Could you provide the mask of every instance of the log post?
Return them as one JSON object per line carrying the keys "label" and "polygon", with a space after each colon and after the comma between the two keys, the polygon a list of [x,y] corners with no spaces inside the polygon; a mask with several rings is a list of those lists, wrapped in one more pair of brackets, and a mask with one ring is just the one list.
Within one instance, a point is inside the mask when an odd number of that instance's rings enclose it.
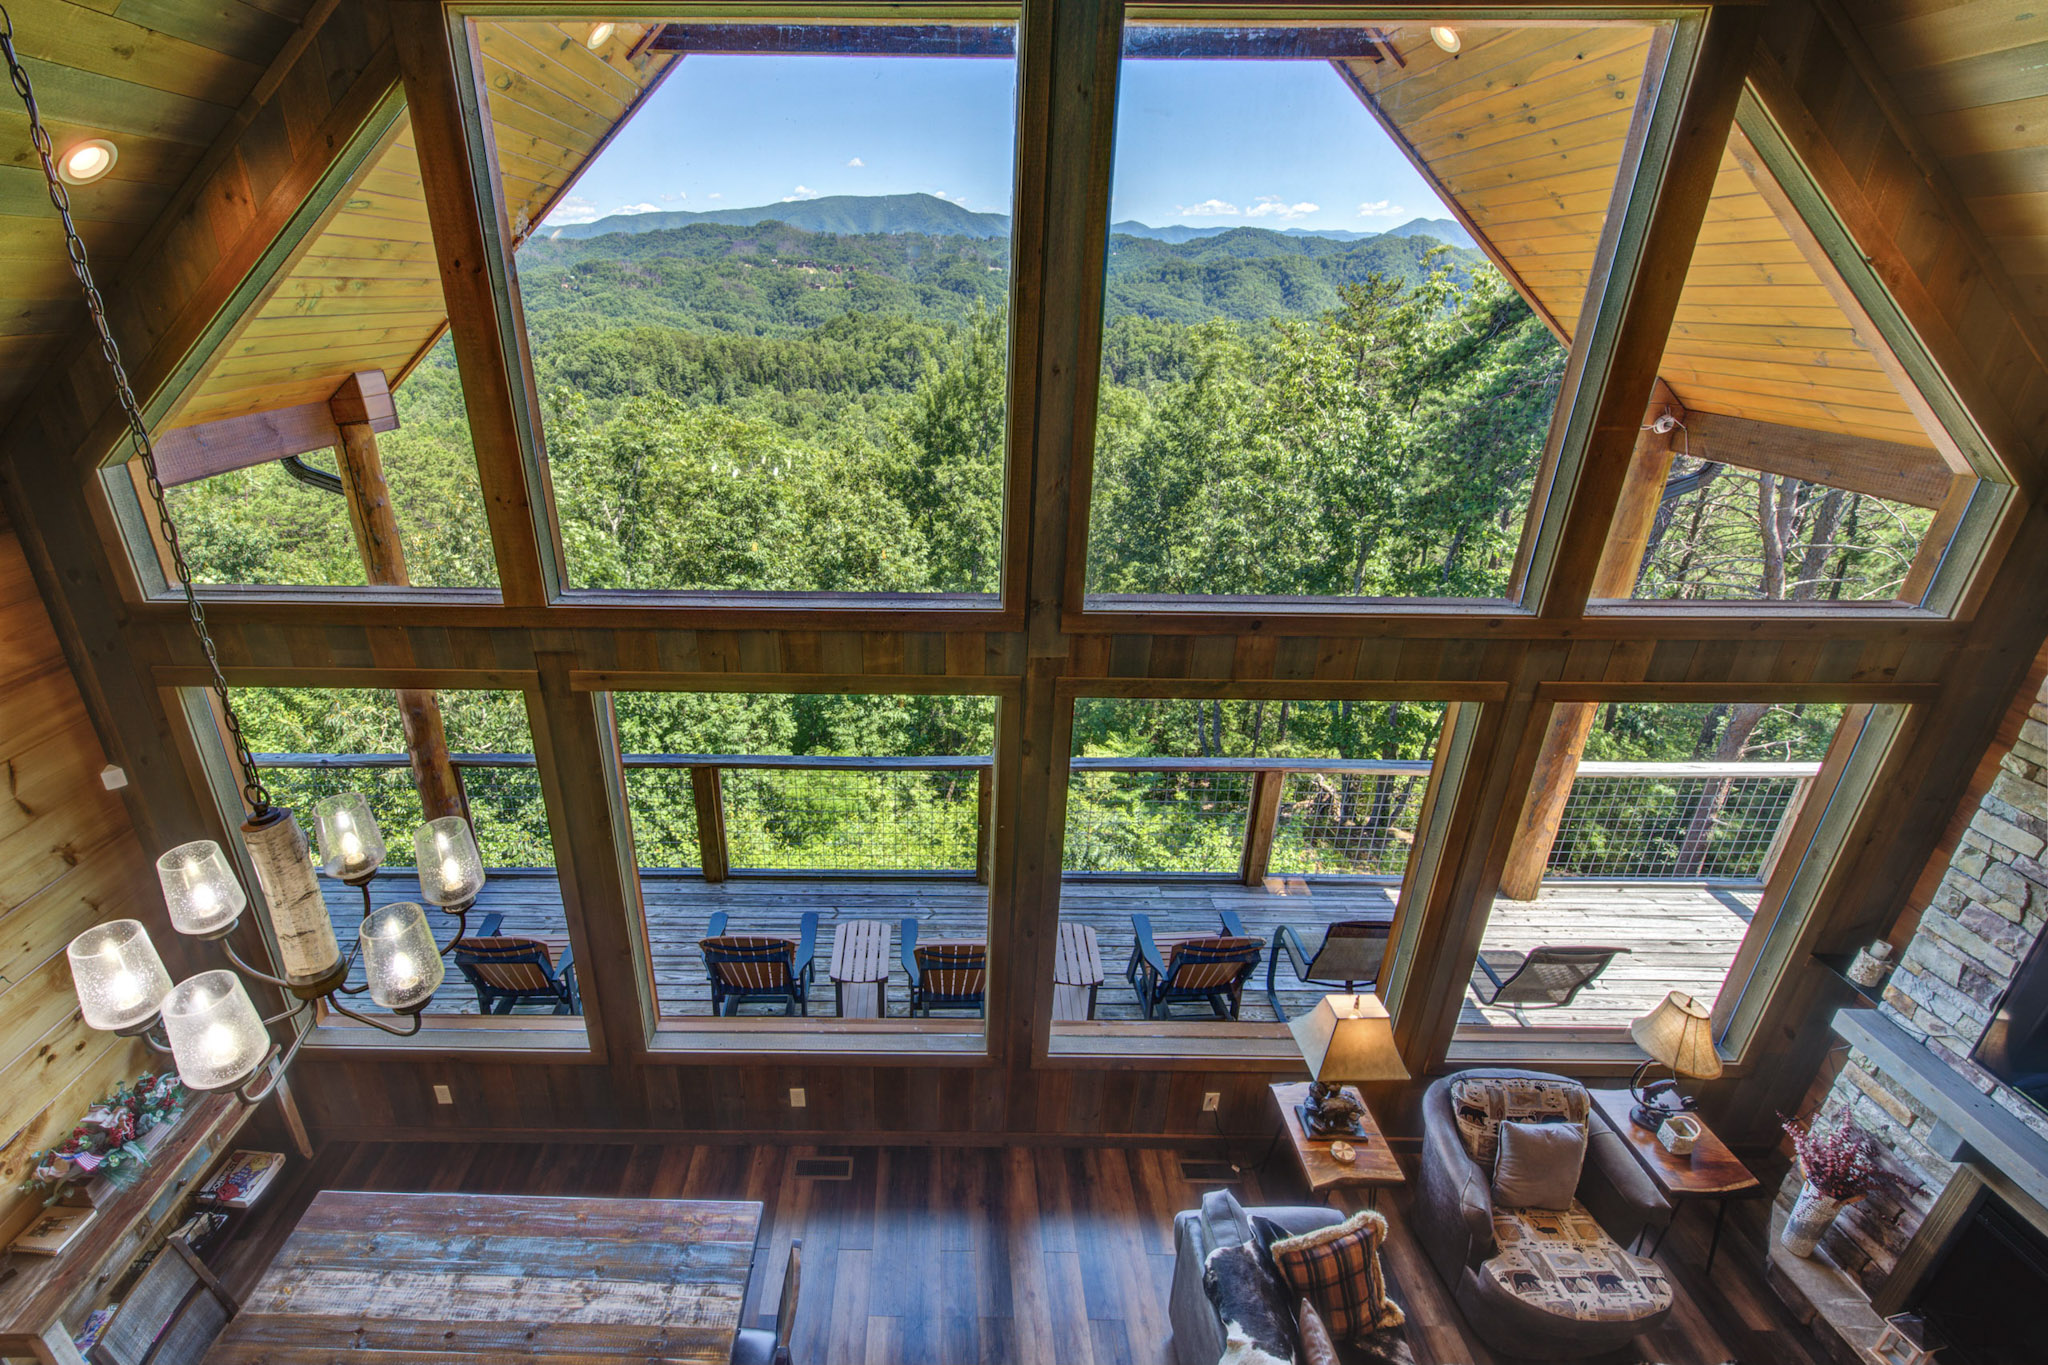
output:
{"label": "log post", "polygon": [[[383,372],[372,370],[350,375],[331,398],[329,406],[340,435],[336,453],[352,526],[369,583],[378,586],[410,586],[404,554],[379,451],[376,431],[395,421],[395,410]],[[424,689],[395,690],[414,778],[425,820],[468,814],[463,789],[450,759],[441,712],[435,691]]]}
{"label": "log post", "polygon": [[995,802],[993,765],[989,764],[977,769],[977,822],[976,875],[978,881],[986,885],[990,882],[993,867]]}
{"label": "log post", "polygon": [[1244,886],[1260,886],[1264,881],[1276,835],[1286,773],[1278,770],[1259,769],[1254,772],[1239,876]]}
{"label": "log post", "polygon": [[729,869],[729,851],[727,846],[722,796],[721,770],[710,765],[690,768],[700,854],[700,868],[706,881],[715,883],[726,880]]}
{"label": "log post", "polygon": [[[1554,706],[1498,894],[1517,901],[1537,897],[1585,743],[1601,703],[1568,701]],[[1673,433],[1656,431],[1649,425],[1666,414],[1682,419],[1685,413],[1661,382],[1636,443],[1608,537],[1592,583],[1593,598],[1626,598],[1632,594],[1674,457]]]}

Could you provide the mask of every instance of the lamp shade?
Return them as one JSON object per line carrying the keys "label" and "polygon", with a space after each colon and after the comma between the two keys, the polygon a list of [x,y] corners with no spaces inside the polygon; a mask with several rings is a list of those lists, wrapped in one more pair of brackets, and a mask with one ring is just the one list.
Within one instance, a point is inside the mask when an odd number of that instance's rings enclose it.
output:
{"label": "lamp shade", "polygon": [[1396,1046],[1389,1016],[1380,999],[1374,994],[1334,994],[1323,997],[1311,1012],[1288,1022],[1314,1081],[1335,1084],[1408,1079],[1409,1075]]}
{"label": "lamp shade", "polygon": [[197,974],[174,987],[162,1002],[163,1023],[182,1082],[191,1089],[202,1091],[222,1090],[242,1084],[254,1074],[269,1051],[269,1037],[257,1011],[236,974],[223,968]]}
{"label": "lamp shade", "polygon": [[382,865],[386,852],[385,840],[363,793],[349,791],[323,798],[314,807],[323,872],[332,877],[346,880],[369,876]]}
{"label": "lamp shade", "polygon": [[177,846],[157,859],[158,877],[173,926],[179,933],[207,937],[222,934],[236,922],[247,903],[247,896],[220,846],[212,840],[200,840]]}
{"label": "lamp shade", "polygon": [[127,1029],[153,1019],[172,983],[142,923],[124,918],[96,926],[73,938],[67,950],[82,1017],[91,1028],[110,1031]]}
{"label": "lamp shade", "polygon": [[418,903],[404,902],[380,907],[361,923],[360,942],[368,992],[373,1002],[384,1008],[400,1012],[412,1010],[428,1001],[444,980],[445,968],[423,909]]}
{"label": "lamp shade", "polygon": [[474,901],[485,881],[485,871],[472,828],[464,817],[457,815],[438,818],[417,829],[413,839],[423,900],[439,907],[466,905]]}
{"label": "lamp shade", "polygon": [[1722,1063],[1715,1046],[1709,1009],[1687,994],[1673,990],[1650,1012],[1634,1021],[1630,1027],[1631,1037],[1649,1057],[1671,1069],[1675,1075],[1692,1079],[1710,1079],[1722,1073]]}

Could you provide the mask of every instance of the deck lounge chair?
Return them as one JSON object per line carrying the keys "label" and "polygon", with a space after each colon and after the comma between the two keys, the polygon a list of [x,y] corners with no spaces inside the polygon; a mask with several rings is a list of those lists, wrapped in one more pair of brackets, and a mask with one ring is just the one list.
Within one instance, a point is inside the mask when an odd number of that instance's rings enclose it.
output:
{"label": "deck lounge chair", "polygon": [[1609,967],[1615,957],[1632,951],[1625,947],[1572,945],[1542,946],[1533,949],[1510,974],[1503,978],[1481,952],[1477,965],[1494,987],[1490,997],[1474,989],[1484,1006],[1506,1009],[1565,1007]]}
{"label": "deck lounge chair", "polygon": [[499,935],[503,914],[486,915],[477,935],[459,940],[454,946],[453,961],[459,972],[477,992],[480,1014],[510,1015],[517,1004],[544,1003],[557,1015],[577,1015],[581,1012],[571,948],[565,948],[557,961],[547,943],[533,938]]}
{"label": "deck lounge chair", "polygon": [[765,999],[782,1003],[784,1015],[808,1014],[808,993],[814,974],[814,954],[818,914],[809,910],[801,916],[799,941],[777,936],[725,934],[728,912],[718,911],[711,916],[708,935],[699,942],[712,994],[712,1014],[734,1016],[744,1000]]}
{"label": "deck lounge chair", "polygon": [[1323,940],[1313,956],[1307,954],[1301,939],[1291,926],[1282,924],[1274,933],[1267,965],[1265,989],[1276,1018],[1284,1021],[1289,1017],[1282,1007],[1275,983],[1277,966],[1284,951],[1303,984],[1342,988],[1347,994],[1374,987],[1382,968],[1392,926],[1390,921],[1348,920],[1330,923],[1325,930]]}
{"label": "deck lounge chair", "polygon": [[917,920],[908,917],[901,922],[900,958],[910,984],[909,1014],[929,1017],[932,1009],[971,1009],[981,1014],[985,1008],[987,965],[986,943],[971,941],[935,941],[919,946]]}
{"label": "deck lounge chair", "polygon": [[1243,987],[1257,965],[1264,946],[1260,940],[1234,932],[1173,940],[1163,953],[1156,940],[1147,914],[1133,914],[1134,948],[1125,975],[1136,991],[1147,1019],[1168,1017],[1172,1003],[1206,1001],[1218,1018],[1238,1019]]}

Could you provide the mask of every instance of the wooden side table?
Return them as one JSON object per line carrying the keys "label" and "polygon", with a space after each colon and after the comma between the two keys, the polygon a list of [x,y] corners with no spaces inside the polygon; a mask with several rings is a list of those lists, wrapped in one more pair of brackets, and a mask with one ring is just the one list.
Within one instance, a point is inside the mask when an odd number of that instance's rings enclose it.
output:
{"label": "wooden side table", "polygon": [[889,974],[891,927],[887,920],[857,919],[836,923],[828,975],[834,985],[837,1014],[842,1018],[880,1018],[885,1015],[884,986]]}
{"label": "wooden side table", "polygon": [[1053,1016],[1055,1020],[1094,1020],[1099,992],[1104,976],[1097,935],[1093,927],[1072,921],[1062,921],[1059,925],[1054,976],[1056,985]]}
{"label": "wooden side table", "polygon": [[[1718,1209],[1704,1270],[1711,1273],[1729,1201],[1762,1193],[1762,1186],[1730,1149],[1702,1122],[1702,1130],[1690,1154],[1675,1156],[1660,1143],[1655,1132],[1636,1127],[1629,1116],[1635,1100],[1627,1090],[1591,1090],[1589,1094],[1600,1114],[1615,1131],[1659,1191],[1674,1205],[1674,1222],[1680,1206],[1686,1201],[1715,1200]],[[1660,1246],[1665,1233],[1660,1233],[1650,1252],[1652,1256]]]}
{"label": "wooden side table", "polygon": [[1406,1178],[1368,1107],[1362,1115],[1363,1137],[1348,1139],[1357,1149],[1357,1159],[1350,1164],[1340,1163],[1329,1154],[1333,1139],[1310,1137],[1303,1128],[1296,1107],[1305,1101],[1309,1088],[1307,1082],[1273,1084],[1270,1088],[1279,1114],[1281,1125],[1313,1194],[1326,1200],[1330,1190],[1354,1188],[1367,1189],[1369,1203],[1376,1206],[1379,1188],[1406,1184]]}

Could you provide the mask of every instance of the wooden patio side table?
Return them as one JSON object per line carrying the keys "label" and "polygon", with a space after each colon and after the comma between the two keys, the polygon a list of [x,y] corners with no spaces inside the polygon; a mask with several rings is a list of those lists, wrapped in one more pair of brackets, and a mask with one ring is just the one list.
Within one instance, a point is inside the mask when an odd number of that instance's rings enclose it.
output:
{"label": "wooden patio side table", "polygon": [[1054,978],[1056,983],[1053,1017],[1056,1021],[1094,1020],[1099,990],[1104,974],[1096,931],[1092,926],[1063,920],[1059,925]]}
{"label": "wooden patio side table", "polygon": [[884,987],[889,973],[891,925],[884,920],[856,919],[837,923],[827,976],[834,982],[837,1013],[840,1018],[882,1018],[886,1014]]}

